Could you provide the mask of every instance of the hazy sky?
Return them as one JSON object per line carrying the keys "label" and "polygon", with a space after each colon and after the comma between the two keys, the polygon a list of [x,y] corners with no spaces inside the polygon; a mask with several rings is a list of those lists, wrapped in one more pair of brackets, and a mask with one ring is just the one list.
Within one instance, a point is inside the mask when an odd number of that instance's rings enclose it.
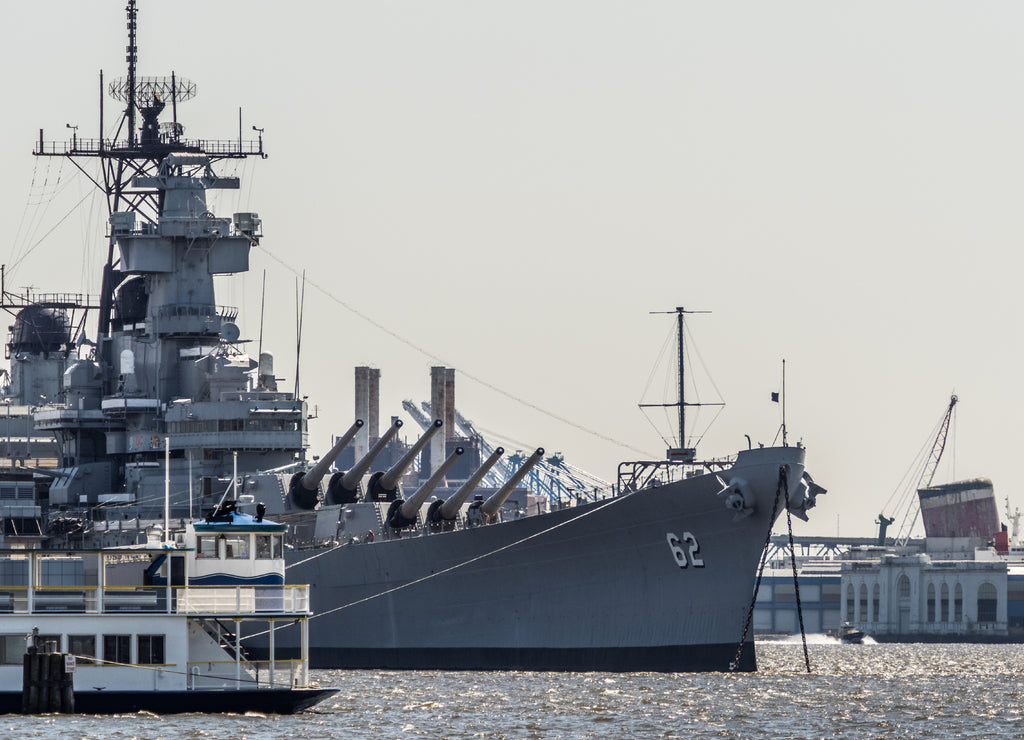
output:
{"label": "hazy sky", "polygon": [[[878,512],[920,472],[920,459],[953,391],[961,400],[937,483],[977,476],[992,478],[1000,505],[1024,506],[1016,471],[1022,404],[1019,286],[1022,270],[1024,6],[1015,2],[606,2],[599,0],[490,2],[217,2],[141,0],[139,74],[185,76],[198,83],[198,96],[178,108],[189,137],[236,138],[240,105],[246,137],[259,125],[271,157],[241,166],[242,190],[218,196],[217,212],[258,211],[265,235],[247,276],[222,279],[218,302],[241,307],[243,335],[257,338],[263,271],[270,296],[263,343],[276,354],[278,374],[294,381],[296,321],[295,271],[307,270],[301,388],[320,412],[311,429],[318,448],[353,419],[353,365],[380,367],[384,424],[406,398],[427,400],[431,364],[457,368],[457,407],[482,429],[499,435],[507,447],[564,452],[567,461],[610,481],[620,460],[663,457],[665,443],[637,408],[673,319],[649,313],[683,306],[712,312],[691,319],[701,397],[728,403],[699,445],[704,456],[721,456],[777,436],[780,406],[771,402],[785,358],[789,438],[807,445],[809,470],[830,492],[798,534],[871,535]],[[70,163],[30,156],[41,127],[47,139],[98,135],[98,70],[109,80],[124,75],[124,1],[57,0],[43,5],[4,3],[0,56],[5,72],[0,198],[9,288],[96,292],[105,248],[103,206]],[[113,124],[118,105],[108,98],[106,124]]]}

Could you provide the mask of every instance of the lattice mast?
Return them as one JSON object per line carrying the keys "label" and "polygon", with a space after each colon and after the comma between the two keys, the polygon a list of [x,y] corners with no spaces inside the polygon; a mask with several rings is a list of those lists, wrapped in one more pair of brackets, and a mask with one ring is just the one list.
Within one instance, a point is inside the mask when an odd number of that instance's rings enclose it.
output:
{"label": "lattice mast", "polygon": [[[172,72],[169,77],[140,77],[137,73],[138,56],[137,27],[137,0],[129,0],[126,7],[128,39],[126,50],[127,76],[114,80],[104,92],[104,75],[100,73],[99,136],[95,139],[78,137],[76,128],[71,141],[46,141],[42,128],[33,155],[66,157],[106,195],[108,215],[118,212],[133,212],[138,223],[156,223],[162,210],[162,190],[133,185],[135,177],[153,177],[158,173],[161,162],[171,153],[192,153],[209,156],[211,164],[223,159],[243,158],[254,155],[264,157],[261,132],[256,142],[242,140],[240,117],[238,138],[231,140],[188,140],[177,118],[177,104],[195,97],[197,90],[195,83]],[[119,272],[115,237],[111,230],[99,299],[98,336],[101,340],[109,336],[114,293],[125,276]],[[112,138],[104,136],[104,93],[125,104],[120,121]],[[87,159],[100,159],[99,179],[83,165]],[[161,123],[159,118],[170,102],[172,121]],[[137,123],[137,114],[143,120],[140,127]]]}

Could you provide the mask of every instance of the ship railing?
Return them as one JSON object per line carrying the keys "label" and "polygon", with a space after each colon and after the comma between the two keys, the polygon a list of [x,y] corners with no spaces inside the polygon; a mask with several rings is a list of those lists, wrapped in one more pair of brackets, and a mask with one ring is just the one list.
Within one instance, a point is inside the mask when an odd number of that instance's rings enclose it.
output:
{"label": "ship railing", "polygon": [[168,589],[165,585],[105,587],[75,585],[71,586],[0,586],[0,613],[28,614],[33,613],[166,613],[217,615],[288,615],[303,616],[309,614],[309,587],[305,585],[229,586],[179,586],[170,588],[170,605],[168,605]]}
{"label": "ship railing", "polygon": [[670,460],[621,462],[618,467],[617,478],[614,491],[616,495],[628,494],[669,484],[688,477],[710,473],[730,466],[734,461],[728,459],[697,462],[683,462]]}
{"label": "ship railing", "polygon": [[[139,150],[139,145],[131,146],[127,141],[110,139],[75,137],[71,140],[51,141],[37,140],[32,151],[34,155],[67,156],[101,156]],[[240,157],[263,154],[262,143],[258,141],[231,139],[227,140],[187,139],[162,136],[158,146],[163,148],[178,149],[191,152],[200,152],[219,157]]]}
{"label": "ship railing", "polygon": [[226,321],[234,321],[238,314],[238,308],[230,306],[219,306],[211,304],[168,304],[158,307],[155,315],[157,319],[166,319],[192,317],[212,318],[216,317]]}
{"label": "ship railing", "polygon": [[9,293],[4,295],[0,306],[15,305],[39,305],[66,308],[82,308],[95,307],[99,305],[99,300],[98,296],[79,293],[45,293],[27,292],[21,295]]}

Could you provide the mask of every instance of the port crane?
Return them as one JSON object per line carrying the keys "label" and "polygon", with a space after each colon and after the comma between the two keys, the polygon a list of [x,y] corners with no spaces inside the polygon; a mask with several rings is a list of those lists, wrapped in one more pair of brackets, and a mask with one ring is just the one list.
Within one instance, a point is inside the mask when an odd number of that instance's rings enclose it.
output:
{"label": "port crane", "polygon": [[[574,503],[597,500],[601,493],[611,490],[608,483],[566,462],[562,453],[555,453],[542,459],[527,475],[524,484],[536,494],[546,496],[551,506],[563,506],[567,500]],[[522,452],[517,451],[502,458],[488,473],[482,483],[498,488],[522,465],[526,457]],[[475,427],[472,423],[456,410],[455,415],[456,425],[461,433],[467,437],[477,440],[483,455],[488,456],[494,452],[494,448]],[[431,422],[431,408],[428,402],[421,402],[422,410],[411,401],[407,400],[402,404],[405,411],[425,430]]]}
{"label": "port crane", "polygon": [[[955,394],[950,397],[948,405],[940,422],[930,452],[925,460],[915,488],[905,491],[903,497],[906,501],[904,514],[896,540],[896,545],[901,548],[905,547],[920,512],[920,507],[917,497],[917,491],[931,486],[939,463],[944,452],[949,429],[958,398]],[[895,518],[880,514],[878,522],[879,526],[879,541],[884,545],[885,530],[888,525],[893,523]]]}

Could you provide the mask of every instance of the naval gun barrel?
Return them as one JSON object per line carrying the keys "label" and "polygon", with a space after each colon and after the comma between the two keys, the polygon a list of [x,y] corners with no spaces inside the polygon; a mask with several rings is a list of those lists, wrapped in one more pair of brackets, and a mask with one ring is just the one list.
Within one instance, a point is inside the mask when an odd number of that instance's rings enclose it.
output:
{"label": "naval gun barrel", "polygon": [[317,464],[300,478],[301,485],[308,490],[316,490],[321,480],[342,450],[347,446],[364,425],[363,420],[357,419],[354,423],[336,442],[329,452],[323,456]]}
{"label": "naval gun barrel", "polygon": [[431,425],[411,447],[401,459],[385,472],[374,473],[368,484],[367,495],[367,500],[393,500],[401,478],[413,463],[420,452],[430,441],[433,436],[439,431],[443,424],[442,420],[436,419]]}
{"label": "naval gun barrel", "polygon": [[375,459],[386,447],[393,437],[397,434],[403,423],[400,419],[395,419],[391,427],[384,433],[373,447],[348,471],[344,473],[337,473],[331,477],[328,488],[328,495],[331,502],[336,504],[353,503],[357,500],[358,487],[361,480]]}
{"label": "naval gun barrel", "polygon": [[504,453],[503,447],[498,447],[473,475],[459,488],[457,492],[446,500],[439,508],[440,517],[449,521],[455,518],[463,504],[482,479]]}
{"label": "naval gun barrel", "polygon": [[481,507],[481,513],[490,518],[495,515],[521,480],[542,458],[545,452],[543,448],[538,448],[509,479],[502,487],[485,501]]}
{"label": "naval gun barrel", "polygon": [[437,469],[423,485],[406,501],[399,499],[393,503],[388,519],[388,523],[392,528],[397,529],[410,526],[415,523],[417,514],[427,498],[441,481],[449,470],[464,452],[464,448],[459,445]]}
{"label": "naval gun barrel", "polygon": [[329,452],[310,470],[306,472],[299,472],[293,475],[289,483],[289,495],[295,505],[302,509],[313,509],[317,502],[320,482],[342,450],[347,446],[364,425],[363,420],[357,419],[354,423],[336,442]]}

